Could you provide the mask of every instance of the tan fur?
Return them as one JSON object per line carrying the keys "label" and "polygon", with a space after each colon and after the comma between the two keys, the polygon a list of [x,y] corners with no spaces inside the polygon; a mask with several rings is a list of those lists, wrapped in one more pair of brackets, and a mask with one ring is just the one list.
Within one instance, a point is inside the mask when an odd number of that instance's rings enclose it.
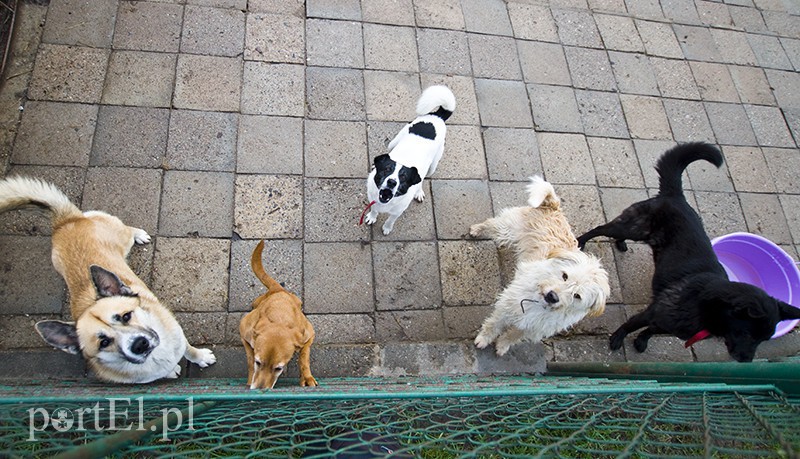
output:
{"label": "tan fur", "polygon": [[315,335],[313,327],[303,313],[301,300],[295,295],[287,291],[276,281],[265,272],[262,262],[262,253],[264,245],[263,240],[258,243],[251,257],[251,267],[255,275],[267,288],[268,292],[258,297],[252,304],[252,310],[240,320],[240,333],[248,363],[248,383],[251,389],[272,388],[285,369],[295,352],[299,352],[298,362],[301,386],[314,386],[318,385],[310,370],[310,351]]}
{"label": "tan fur", "polygon": [[[127,265],[126,258],[133,243],[148,243],[151,237],[143,230],[127,226],[116,217],[99,211],[82,212],[61,192],[53,185],[34,179],[16,177],[0,180],[0,212],[20,208],[35,208],[49,215],[53,225],[51,258],[56,271],[65,279],[69,293],[71,315],[76,324],[53,321],[43,321],[37,324],[37,330],[47,342],[67,352],[81,352],[90,367],[100,380],[127,383],[143,383],[166,377],[176,377],[181,372],[177,363],[182,356],[204,367],[216,362],[212,352],[206,349],[197,349],[188,344],[180,326],[174,317]],[[137,364],[122,360],[115,365],[108,364],[108,357],[118,350],[123,337],[129,337],[138,330],[159,341],[151,352],[153,357]],[[116,276],[131,291],[129,296],[100,296],[91,273],[91,266],[100,267]],[[74,328],[79,343],[66,344],[48,337],[41,327],[46,322]],[[100,354],[99,335],[117,338]],[[123,324],[113,318],[128,313],[130,320]]]}

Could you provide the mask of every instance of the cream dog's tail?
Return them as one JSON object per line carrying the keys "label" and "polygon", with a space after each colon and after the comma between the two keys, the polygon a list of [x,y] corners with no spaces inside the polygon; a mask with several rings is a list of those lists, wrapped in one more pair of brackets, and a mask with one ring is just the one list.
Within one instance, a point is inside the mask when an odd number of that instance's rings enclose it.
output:
{"label": "cream dog's tail", "polygon": [[530,183],[527,187],[527,191],[529,195],[528,203],[533,208],[546,207],[556,210],[560,209],[560,199],[556,194],[552,185],[541,177],[542,176],[536,176],[530,177]]}
{"label": "cream dog's tail", "polygon": [[58,227],[66,220],[82,216],[80,209],[71,202],[67,196],[54,185],[39,179],[15,176],[0,180],[0,212],[25,208],[37,210],[51,217],[53,228]]}
{"label": "cream dog's tail", "polygon": [[441,85],[435,85],[425,89],[417,102],[416,113],[420,116],[428,114],[436,115],[445,121],[451,116],[455,109],[456,105],[455,97],[451,90],[445,86]]}
{"label": "cream dog's tail", "polygon": [[262,253],[264,245],[264,241],[262,239],[255,248],[251,258],[251,267],[256,277],[267,287],[269,295],[286,290],[278,282],[267,274],[263,267],[262,260]]}

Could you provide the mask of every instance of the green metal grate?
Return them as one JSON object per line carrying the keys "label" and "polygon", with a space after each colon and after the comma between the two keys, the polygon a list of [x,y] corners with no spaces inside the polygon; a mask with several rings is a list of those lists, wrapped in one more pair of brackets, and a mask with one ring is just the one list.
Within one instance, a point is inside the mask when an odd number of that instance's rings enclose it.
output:
{"label": "green metal grate", "polygon": [[[800,399],[790,397],[771,386],[728,386],[721,384],[666,384],[649,381],[613,381],[602,379],[559,377],[499,378],[460,377],[456,378],[380,379],[322,379],[320,388],[306,389],[286,385],[268,393],[247,391],[242,380],[190,380],[143,387],[37,383],[26,386],[0,386],[0,457],[51,457],[61,453],[68,457],[336,457],[508,458],[551,457],[589,458],[616,457],[654,458],[685,457],[796,457],[800,448]],[[31,412],[46,410],[52,420],[60,408],[69,415],[58,419],[74,422],[69,430],[61,424],[34,432],[35,441],[30,441]],[[130,423],[131,429],[110,431],[109,398],[117,398],[116,428]],[[76,429],[78,413],[84,411],[84,430]],[[43,415],[34,420],[43,428]]]}

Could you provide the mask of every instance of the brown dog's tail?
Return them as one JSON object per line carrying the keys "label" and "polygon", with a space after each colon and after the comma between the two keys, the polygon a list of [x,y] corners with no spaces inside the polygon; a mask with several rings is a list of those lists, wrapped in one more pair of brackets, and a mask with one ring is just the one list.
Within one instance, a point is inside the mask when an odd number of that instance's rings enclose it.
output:
{"label": "brown dog's tail", "polygon": [[39,211],[51,217],[53,228],[57,227],[69,219],[81,217],[82,213],[79,208],[72,203],[67,196],[54,185],[35,178],[21,177],[17,176],[0,180],[0,212],[18,209],[31,209]]}
{"label": "brown dog's tail", "polygon": [[263,267],[262,260],[262,253],[264,245],[264,241],[262,239],[255,248],[251,258],[251,268],[258,279],[267,287],[269,294],[273,294],[280,291],[285,290],[278,282],[267,274]]}

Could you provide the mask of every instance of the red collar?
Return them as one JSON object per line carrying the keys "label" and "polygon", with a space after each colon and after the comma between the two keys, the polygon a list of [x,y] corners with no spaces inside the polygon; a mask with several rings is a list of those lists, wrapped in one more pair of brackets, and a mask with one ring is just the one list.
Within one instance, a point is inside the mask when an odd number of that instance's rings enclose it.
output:
{"label": "red collar", "polygon": [[709,337],[712,334],[707,330],[703,329],[691,338],[685,342],[685,348],[689,348],[690,347],[696,343]]}

